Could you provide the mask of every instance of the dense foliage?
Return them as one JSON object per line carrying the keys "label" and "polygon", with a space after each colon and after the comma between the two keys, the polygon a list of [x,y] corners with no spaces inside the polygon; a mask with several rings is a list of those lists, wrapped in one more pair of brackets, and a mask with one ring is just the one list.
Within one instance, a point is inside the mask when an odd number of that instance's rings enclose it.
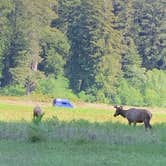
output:
{"label": "dense foliage", "polygon": [[[166,4],[164,0],[68,0],[0,0],[0,81],[1,85],[0,94],[16,94],[21,95],[24,93],[29,94],[33,91],[46,95],[71,97],[72,91],[81,98],[88,101],[93,101],[133,105],[150,105],[165,106],[166,95],[164,85],[166,81]],[[59,87],[55,85],[58,80],[65,83],[60,84],[60,88],[64,85],[62,92],[66,95],[60,95]],[[16,90],[13,89],[16,85]]]}

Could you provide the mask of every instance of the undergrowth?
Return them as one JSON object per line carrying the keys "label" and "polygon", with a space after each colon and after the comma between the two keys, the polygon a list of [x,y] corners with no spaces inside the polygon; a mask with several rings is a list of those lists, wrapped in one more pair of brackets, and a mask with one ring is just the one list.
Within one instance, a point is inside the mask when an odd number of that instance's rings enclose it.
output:
{"label": "undergrowth", "polygon": [[83,120],[73,121],[68,122],[60,121],[55,117],[42,122],[36,124],[33,120],[31,123],[24,122],[18,123],[12,123],[0,122],[0,139],[28,141],[34,142],[43,141],[53,141],[58,140],[67,142],[69,141],[80,142],[91,142],[91,141],[109,144],[147,144],[151,143],[160,144],[166,140],[166,135],[165,130],[166,124],[157,124],[153,126],[153,129],[146,132],[143,126],[139,126],[135,127],[122,124],[118,123],[109,122],[101,123],[91,123],[87,121]]}

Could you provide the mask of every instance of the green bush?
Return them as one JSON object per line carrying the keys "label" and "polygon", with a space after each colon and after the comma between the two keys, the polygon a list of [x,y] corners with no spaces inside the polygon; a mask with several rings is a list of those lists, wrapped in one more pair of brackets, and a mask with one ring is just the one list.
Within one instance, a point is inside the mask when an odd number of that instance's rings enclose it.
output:
{"label": "green bush", "polygon": [[43,117],[44,113],[39,116],[33,119],[32,124],[30,124],[28,132],[28,137],[29,141],[34,142],[42,141],[46,141],[47,137],[47,131],[44,125],[41,121]]}
{"label": "green bush", "polygon": [[52,77],[48,77],[47,79],[41,80],[38,82],[37,88],[35,92],[40,94],[47,95],[51,97],[66,98],[68,98],[72,100],[77,100],[76,94],[75,96],[71,89],[69,89],[69,83],[67,78],[61,76],[56,79]]}
{"label": "green bush", "polygon": [[79,99],[86,102],[92,102],[96,101],[94,96],[91,95],[86,93],[85,91],[81,91],[78,95]]}
{"label": "green bush", "polygon": [[147,79],[145,85],[143,85],[144,90],[143,94],[145,99],[145,104],[149,106],[165,106],[166,96],[166,91],[165,87],[166,83],[166,72],[161,70],[153,69],[154,70],[149,70],[146,74]]}
{"label": "green bush", "polygon": [[142,106],[146,105],[147,106],[166,106],[166,91],[165,87],[166,81],[166,72],[161,70],[154,69],[146,72],[145,77],[146,75],[146,80],[145,82],[143,81],[139,88],[136,85],[132,84],[131,86],[130,82],[124,79],[121,80],[117,89],[117,93],[115,97],[114,95],[114,99],[116,104],[133,105],[138,106]]}
{"label": "green bush", "polygon": [[121,102],[121,104],[129,105],[138,106],[142,105],[144,104],[143,97],[139,90],[134,88],[135,87],[130,86],[127,81],[123,79],[123,81],[122,79],[119,87],[117,91],[117,95],[118,94],[116,98],[116,100],[119,102],[117,103]]}
{"label": "green bush", "polygon": [[0,94],[4,96],[21,96],[25,95],[26,91],[25,93],[25,88],[19,85],[10,85],[12,86],[7,86],[3,88],[0,88]]}
{"label": "green bush", "polygon": [[33,123],[29,126],[28,131],[28,139],[30,142],[34,142],[45,141],[47,140],[47,131],[44,125],[41,123],[39,124]]}
{"label": "green bush", "polygon": [[156,94],[158,93],[154,91],[156,90],[150,89],[146,89],[145,92],[144,96],[145,104],[148,106],[159,106],[159,103],[160,99],[158,94]]}
{"label": "green bush", "polygon": [[108,103],[109,103],[109,99],[107,98],[106,97],[104,93],[100,90],[98,92],[97,90],[96,97],[97,102]]}

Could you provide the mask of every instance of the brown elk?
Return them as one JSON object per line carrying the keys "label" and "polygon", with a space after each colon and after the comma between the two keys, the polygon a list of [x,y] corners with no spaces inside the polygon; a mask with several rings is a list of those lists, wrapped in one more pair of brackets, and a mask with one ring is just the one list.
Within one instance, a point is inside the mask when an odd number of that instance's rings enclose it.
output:
{"label": "brown elk", "polygon": [[134,122],[134,126],[136,126],[136,123],[144,123],[145,129],[150,128],[151,130],[152,126],[150,125],[150,121],[152,117],[152,116],[151,112],[145,109],[129,108],[131,109],[125,110],[124,110],[122,106],[118,107],[119,106],[114,106],[115,109],[116,107],[116,111],[114,115],[115,117],[119,115],[120,115],[125,118],[127,118],[127,119],[129,123],[130,126],[132,122],[133,124]]}
{"label": "brown elk", "polygon": [[38,117],[40,117],[44,115],[43,111],[42,110],[39,106],[36,106],[33,110],[33,118],[36,119]]}

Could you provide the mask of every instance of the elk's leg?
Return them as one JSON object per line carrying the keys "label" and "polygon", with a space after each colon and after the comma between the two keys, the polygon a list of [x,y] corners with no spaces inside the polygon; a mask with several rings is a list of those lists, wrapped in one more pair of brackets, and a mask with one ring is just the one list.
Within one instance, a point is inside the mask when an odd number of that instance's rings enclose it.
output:
{"label": "elk's leg", "polygon": [[147,129],[147,128],[151,129],[152,127],[150,124],[150,120],[149,119],[145,119],[144,123],[145,125],[145,129]]}
{"label": "elk's leg", "polygon": [[34,111],[33,116],[33,118],[34,120],[36,115]]}
{"label": "elk's leg", "polygon": [[145,131],[147,131],[148,126],[149,126],[147,121],[145,119],[144,123],[145,127]]}
{"label": "elk's leg", "polygon": [[128,124],[131,125],[131,121],[128,121]]}
{"label": "elk's leg", "polygon": [[152,127],[149,122],[148,125],[149,129],[153,128]]}
{"label": "elk's leg", "polygon": [[136,126],[136,122],[134,122],[134,128]]}

